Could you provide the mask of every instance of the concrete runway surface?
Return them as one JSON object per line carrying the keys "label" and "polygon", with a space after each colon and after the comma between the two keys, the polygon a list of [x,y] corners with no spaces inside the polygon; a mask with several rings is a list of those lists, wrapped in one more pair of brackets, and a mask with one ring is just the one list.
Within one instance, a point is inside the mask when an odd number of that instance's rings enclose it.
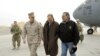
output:
{"label": "concrete runway surface", "polygon": [[[76,56],[100,56],[100,34],[96,33],[92,35],[89,35],[85,34],[85,38],[83,43],[81,44],[80,42],[78,45],[78,50],[76,54],[78,55]],[[0,56],[30,56],[29,50],[27,44],[25,44],[21,43],[21,45],[20,49],[12,50],[12,44],[11,40],[12,36],[10,34],[8,35],[1,35],[0,38]],[[38,56],[46,56],[44,50],[43,43],[40,43],[42,44],[38,47],[38,51],[36,52],[38,52]],[[59,39],[58,43],[59,41],[58,45],[59,43],[59,51],[58,56],[61,56],[61,43]],[[68,56],[70,56],[69,53]]]}

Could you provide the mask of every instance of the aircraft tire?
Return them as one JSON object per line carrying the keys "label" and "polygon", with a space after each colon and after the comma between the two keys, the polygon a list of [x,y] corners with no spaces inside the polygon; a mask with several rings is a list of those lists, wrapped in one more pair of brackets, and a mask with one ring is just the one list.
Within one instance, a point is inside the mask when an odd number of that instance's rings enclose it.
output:
{"label": "aircraft tire", "polygon": [[94,30],[92,29],[88,29],[87,32],[87,34],[93,34]]}

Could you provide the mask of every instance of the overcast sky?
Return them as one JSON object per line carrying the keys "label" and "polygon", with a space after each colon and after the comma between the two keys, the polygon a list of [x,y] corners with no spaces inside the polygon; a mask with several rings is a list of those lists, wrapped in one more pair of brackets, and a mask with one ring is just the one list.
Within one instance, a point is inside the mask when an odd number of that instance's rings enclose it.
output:
{"label": "overcast sky", "polygon": [[25,22],[28,21],[28,16],[26,15],[30,12],[35,12],[35,17],[36,15],[35,19],[42,23],[43,25],[44,23],[47,19],[47,15],[48,13],[52,13],[53,14],[56,21],[60,23],[62,20],[61,21],[62,12],[66,11],[70,13],[71,14],[71,18],[74,19],[72,15],[72,14],[76,7],[80,5],[81,3],[85,1],[86,0],[0,0],[0,26],[4,26],[2,25],[6,26],[10,26],[13,21],[15,20],[20,22],[21,21]]}

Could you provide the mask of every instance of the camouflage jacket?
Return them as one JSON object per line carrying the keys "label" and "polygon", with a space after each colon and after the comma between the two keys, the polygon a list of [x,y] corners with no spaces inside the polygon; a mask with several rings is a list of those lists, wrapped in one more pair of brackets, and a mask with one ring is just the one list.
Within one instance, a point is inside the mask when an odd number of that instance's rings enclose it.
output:
{"label": "camouflage jacket", "polygon": [[30,24],[30,22],[28,22],[26,23],[22,32],[22,37],[25,41],[26,36],[27,38],[28,43],[32,43],[30,44],[35,43],[40,43],[42,38],[43,38],[43,29],[41,25],[36,21],[34,23]]}
{"label": "camouflage jacket", "polygon": [[22,32],[19,26],[17,25],[13,25],[11,28],[11,33],[14,35],[21,35],[21,31]]}

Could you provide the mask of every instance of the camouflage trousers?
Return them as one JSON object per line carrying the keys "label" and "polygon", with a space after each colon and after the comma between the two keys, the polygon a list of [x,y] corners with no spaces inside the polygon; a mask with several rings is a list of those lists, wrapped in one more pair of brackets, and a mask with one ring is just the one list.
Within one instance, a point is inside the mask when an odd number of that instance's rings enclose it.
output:
{"label": "camouflage trousers", "polygon": [[12,44],[14,48],[16,48],[16,44],[19,49],[21,40],[20,36],[13,36],[12,40]]}
{"label": "camouflage trousers", "polygon": [[35,44],[28,44],[30,52],[30,56],[39,56],[37,54],[37,50],[38,46],[35,42]]}

